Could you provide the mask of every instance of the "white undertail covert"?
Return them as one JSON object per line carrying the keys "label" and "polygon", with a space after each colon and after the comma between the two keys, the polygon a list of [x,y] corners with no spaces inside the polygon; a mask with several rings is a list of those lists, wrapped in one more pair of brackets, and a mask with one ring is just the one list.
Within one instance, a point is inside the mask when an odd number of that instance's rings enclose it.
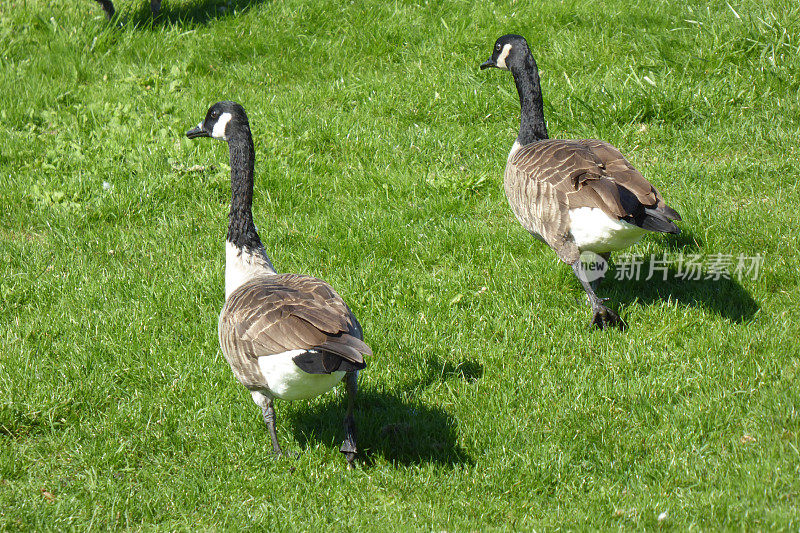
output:
{"label": "white undertail covert", "polygon": [[336,371],[329,374],[311,374],[302,370],[294,363],[293,358],[306,352],[306,350],[296,349],[272,355],[259,357],[258,364],[268,388],[271,397],[287,400],[300,400],[313,398],[328,391],[341,381],[345,373],[344,371]]}
{"label": "white undertail covert", "polygon": [[605,253],[624,249],[636,243],[644,234],[646,230],[624,221],[613,219],[599,208],[583,207],[569,210],[571,233],[576,244],[581,251],[591,251],[597,253]]}

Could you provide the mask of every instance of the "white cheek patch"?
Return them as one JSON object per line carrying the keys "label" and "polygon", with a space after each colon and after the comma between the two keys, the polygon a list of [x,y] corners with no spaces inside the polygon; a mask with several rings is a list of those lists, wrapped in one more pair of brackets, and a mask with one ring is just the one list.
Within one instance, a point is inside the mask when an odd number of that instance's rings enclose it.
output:
{"label": "white cheek patch", "polygon": [[212,131],[212,137],[219,139],[227,140],[225,134],[227,125],[231,119],[232,115],[226,112],[221,115],[215,124]]}
{"label": "white cheek patch", "polygon": [[501,53],[496,62],[498,68],[508,70],[506,63],[506,59],[510,52],[512,46],[509,42],[509,44],[505,44]]}

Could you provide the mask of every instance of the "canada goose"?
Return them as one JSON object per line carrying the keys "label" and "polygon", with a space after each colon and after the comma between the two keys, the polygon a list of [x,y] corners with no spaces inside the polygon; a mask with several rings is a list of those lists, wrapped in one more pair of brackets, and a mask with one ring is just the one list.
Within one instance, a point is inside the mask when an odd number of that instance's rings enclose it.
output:
{"label": "canada goose", "polygon": [[624,157],[613,145],[599,140],[571,140],[549,139],[544,116],[542,95],[537,66],[524,37],[509,34],[496,40],[492,57],[480,66],[481,70],[492,67],[511,71],[518,91],[521,107],[521,122],[519,134],[508,156],[504,180],[505,193],[517,218],[526,229],[554,249],[560,259],[571,266],[587,294],[593,311],[592,324],[602,329],[609,325],[624,327],[624,322],[598,298],[581,265],[580,256],[582,251],[591,251],[607,259],[610,252],[624,249],[638,241],[646,230],[678,234],[680,229],[671,221],[681,221],[680,215],[666,204],[659,193]]}
{"label": "canada goose", "polygon": [[[106,15],[109,20],[113,18],[115,14],[115,9],[112,0],[96,0],[96,2],[100,4]],[[160,10],[162,0],[150,0],[151,12],[155,16]]]}
{"label": "canada goose", "polygon": [[247,116],[242,106],[226,100],[212,105],[202,123],[185,133],[188,138],[210,137],[227,141],[229,146],[232,194],[226,244],[225,288],[226,301],[219,317],[218,330],[221,349],[236,378],[251,391],[253,400],[262,410],[276,456],[282,454],[275,427],[274,399],[295,400],[313,398],[331,389],[346,376],[348,407],[344,423],[345,439],[341,449],[351,468],[357,452],[353,411],[357,385],[357,372],[365,367],[364,356],[373,354],[365,343],[359,322],[340,296],[324,281],[305,275],[277,274],[263,246],[252,218],[253,177],[255,153]]}

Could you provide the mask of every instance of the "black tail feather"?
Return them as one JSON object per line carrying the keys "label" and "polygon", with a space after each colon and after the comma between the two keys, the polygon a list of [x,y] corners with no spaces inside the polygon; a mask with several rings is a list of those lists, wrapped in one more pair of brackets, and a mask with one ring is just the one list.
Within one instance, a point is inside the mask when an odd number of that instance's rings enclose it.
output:
{"label": "black tail feather", "polygon": [[326,351],[315,351],[309,350],[293,358],[293,362],[302,370],[311,374],[329,374],[336,371],[343,371],[347,372],[360,370],[366,367],[365,362],[355,362],[347,360],[334,353]]}
{"label": "black tail feather", "polygon": [[671,220],[680,220],[678,213],[665,206],[656,209],[644,208],[644,215],[641,219],[639,224],[642,228],[650,231],[675,234],[680,234],[680,229]]}

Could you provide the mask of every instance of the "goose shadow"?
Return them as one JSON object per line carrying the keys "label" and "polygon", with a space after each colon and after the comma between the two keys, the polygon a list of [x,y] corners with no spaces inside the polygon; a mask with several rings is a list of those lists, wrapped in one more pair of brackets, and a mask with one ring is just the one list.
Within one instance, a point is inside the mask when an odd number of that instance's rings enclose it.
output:
{"label": "goose shadow", "polygon": [[[360,462],[368,468],[380,457],[394,464],[411,465],[434,463],[442,465],[473,464],[473,461],[457,442],[456,424],[453,418],[441,408],[428,406],[416,401],[408,401],[395,394],[365,390],[358,393],[354,414],[356,423]],[[342,424],[345,414],[344,402],[331,399],[310,409],[288,415],[295,439],[302,447],[317,442],[333,447],[340,445],[344,434]]]}
{"label": "goose shadow", "polygon": [[150,8],[150,2],[146,0],[131,0],[127,6],[120,10],[121,4],[120,0],[114,2],[118,9],[117,21],[119,28],[146,28],[150,26],[154,28],[166,25],[170,26],[187,27],[206,25],[214,20],[226,17],[235,13],[239,14],[268,1],[266,0],[202,0],[186,5],[176,5],[174,1],[163,0],[159,13],[152,14]]}
{"label": "goose shadow", "polygon": [[468,383],[472,383],[482,378],[484,370],[483,365],[473,360],[463,360],[456,364],[451,361],[442,362],[441,358],[434,356],[428,356],[425,361],[425,369],[423,375],[419,381],[420,386],[427,387],[438,381],[445,381],[453,379],[462,380]]}
{"label": "goose shadow", "polygon": [[759,309],[759,305],[735,278],[705,279],[681,279],[677,277],[679,271],[672,267],[668,270],[666,282],[659,278],[657,282],[629,280],[616,281],[613,293],[618,294],[612,298],[625,306],[636,301],[647,305],[662,301],[673,300],[681,304],[708,310],[735,323],[743,323],[751,320]]}
{"label": "goose shadow", "polygon": [[692,253],[703,248],[703,242],[701,238],[689,229],[681,228],[680,234],[665,234],[663,239],[659,243],[662,249],[669,252],[678,253]]}
{"label": "goose shadow", "polygon": [[[624,306],[637,301],[647,305],[668,300],[674,300],[681,304],[708,310],[735,323],[743,323],[752,319],[760,307],[747,290],[740,284],[741,279],[757,279],[763,257],[744,254],[700,254],[701,242],[690,233],[673,237],[664,248],[665,252],[642,257],[637,260],[623,254],[613,258],[599,290]],[[637,270],[635,263],[640,260],[641,264]]]}

